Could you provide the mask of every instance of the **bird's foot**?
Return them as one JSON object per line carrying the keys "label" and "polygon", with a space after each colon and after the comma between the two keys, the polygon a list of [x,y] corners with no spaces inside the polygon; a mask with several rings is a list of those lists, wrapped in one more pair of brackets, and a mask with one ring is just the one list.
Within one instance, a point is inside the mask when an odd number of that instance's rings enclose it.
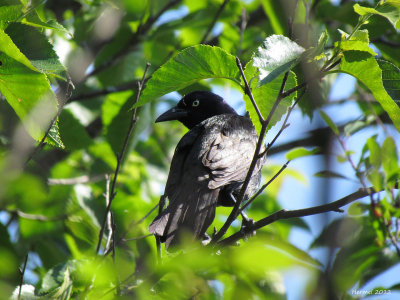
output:
{"label": "bird's foot", "polygon": [[211,241],[211,237],[206,233],[205,232],[203,238],[201,242],[203,246],[204,246],[208,245]]}
{"label": "bird's foot", "polygon": [[252,229],[254,225],[255,221],[251,218],[249,218],[246,214],[242,213],[242,222],[241,231],[243,232],[244,236],[244,241],[247,241],[249,237],[255,236],[256,235],[256,231]]}

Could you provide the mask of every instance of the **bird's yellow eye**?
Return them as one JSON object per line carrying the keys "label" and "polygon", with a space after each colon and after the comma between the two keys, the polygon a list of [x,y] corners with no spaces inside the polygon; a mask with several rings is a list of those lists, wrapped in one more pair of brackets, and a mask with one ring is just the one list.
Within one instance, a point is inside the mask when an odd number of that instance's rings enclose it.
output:
{"label": "bird's yellow eye", "polygon": [[195,107],[199,106],[199,102],[200,104],[199,100],[195,99],[197,100],[193,101],[192,106]]}

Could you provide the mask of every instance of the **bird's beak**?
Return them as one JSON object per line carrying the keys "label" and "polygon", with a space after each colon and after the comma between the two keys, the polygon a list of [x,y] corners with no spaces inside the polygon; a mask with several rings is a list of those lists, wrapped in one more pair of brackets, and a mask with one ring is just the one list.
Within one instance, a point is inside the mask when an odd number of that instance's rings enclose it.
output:
{"label": "bird's beak", "polygon": [[155,121],[156,123],[161,122],[173,120],[179,120],[188,116],[188,112],[184,109],[176,107],[174,107],[160,115]]}

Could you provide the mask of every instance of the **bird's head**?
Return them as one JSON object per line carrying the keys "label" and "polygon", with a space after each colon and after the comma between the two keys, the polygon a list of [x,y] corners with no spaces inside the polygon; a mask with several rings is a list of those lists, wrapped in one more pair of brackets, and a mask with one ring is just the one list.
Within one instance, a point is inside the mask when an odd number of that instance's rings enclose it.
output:
{"label": "bird's head", "polygon": [[236,114],[235,110],[225,102],[223,98],[213,93],[206,91],[195,91],[186,95],[180,100],[176,106],[165,112],[158,117],[155,122],[161,122],[173,120],[177,120],[184,124],[187,128],[191,129],[198,124],[207,119],[214,116],[224,114]]}

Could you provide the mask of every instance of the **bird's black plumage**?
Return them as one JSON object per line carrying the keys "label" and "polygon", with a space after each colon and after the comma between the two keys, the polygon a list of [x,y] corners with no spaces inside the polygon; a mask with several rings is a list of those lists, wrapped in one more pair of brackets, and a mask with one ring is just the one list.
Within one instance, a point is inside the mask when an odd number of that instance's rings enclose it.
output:
{"label": "bird's black plumage", "polygon": [[[169,198],[169,205],[152,223],[149,228],[150,232],[161,237],[161,241],[165,242],[167,248],[179,241],[179,236],[184,230],[191,234],[195,239],[202,239],[214,218],[217,205],[230,206],[234,204],[231,195],[236,196],[240,189],[248,171],[255,150],[258,137],[250,119],[239,115],[220,97],[210,92],[202,91],[197,91],[184,96],[175,107],[162,114],[155,122],[161,122],[171,120],[178,120],[191,130],[183,136],[177,146],[172,161],[164,194]],[[248,198],[257,190],[260,180],[262,165],[264,161],[264,157],[258,161],[244,198]]]}

